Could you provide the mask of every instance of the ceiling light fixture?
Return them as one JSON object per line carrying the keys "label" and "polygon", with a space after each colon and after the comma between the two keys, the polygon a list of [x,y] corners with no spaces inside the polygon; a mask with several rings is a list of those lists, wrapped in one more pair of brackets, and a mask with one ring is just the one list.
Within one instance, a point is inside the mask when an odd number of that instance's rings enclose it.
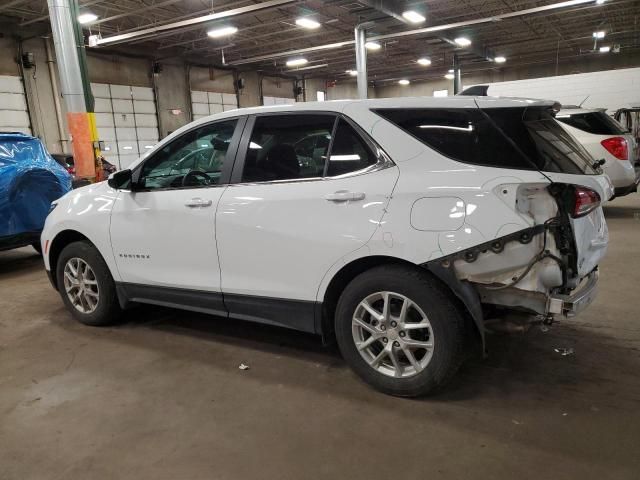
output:
{"label": "ceiling light fixture", "polygon": [[452,73],[447,73],[445,76],[446,79],[449,80],[453,80],[454,78],[454,74]]}
{"label": "ceiling light fixture", "polygon": [[207,31],[207,35],[212,38],[219,38],[227,36],[234,34],[238,31],[238,28],[231,26],[226,26],[218,28]]}
{"label": "ceiling light fixture", "polygon": [[357,70],[349,69],[350,70],[346,70],[345,73],[349,74],[351,76],[357,76]]}
{"label": "ceiling light fixture", "polygon": [[494,58],[494,62],[497,63],[505,63],[506,61],[506,57],[502,56],[497,56]]}
{"label": "ceiling light fixture", "polygon": [[599,52],[602,53],[606,53],[610,52],[611,48],[610,46],[603,46],[599,48]]}
{"label": "ceiling light fixture", "polygon": [[596,31],[598,32],[593,32],[592,36],[596,39],[601,39],[605,38],[605,32],[603,31]]}
{"label": "ceiling light fixture", "polygon": [[402,79],[398,81],[399,84],[405,86],[410,84],[410,81],[407,79]]}
{"label": "ceiling light fixture", "polygon": [[97,20],[98,16],[95,14],[88,12],[86,13],[80,14],[77,18],[78,22],[81,24],[85,24],[93,22]]}
{"label": "ceiling light fixture", "polygon": [[365,43],[365,47],[369,50],[377,50],[381,49],[381,44],[377,42],[373,41],[370,41]]}
{"label": "ceiling light fixture", "polygon": [[427,66],[431,65],[431,61],[429,58],[425,57],[417,59],[417,63],[423,66]]}
{"label": "ceiling light fixture", "polygon": [[402,13],[403,18],[407,20],[412,23],[421,23],[425,21],[426,19],[424,16],[417,12],[413,10],[407,10]]}
{"label": "ceiling light fixture", "polygon": [[454,42],[459,46],[462,47],[466,47],[472,44],[471,40],[466,37],[457,37],[459,38],[455,38]]}
{"label": "ceiling light fixture", "polygon": [[286,63],[287,66],[292,67],[304,65],[308,63],[308,59],[302,57],[301,58],[297,58],[288,60]]}
{"label": "ceiling light fixture", "polygon": [[604,4],[606,0],[596,0],[596,4],[599,5],[600,5]]}
{"label": "ceiling light fixture", "polygon": [[295,23],[299,26],[304,28],[311,29],[316,29],[320,27],[321,25],[320,23],[310,18],[306,17],[303,17],[296,19]]}

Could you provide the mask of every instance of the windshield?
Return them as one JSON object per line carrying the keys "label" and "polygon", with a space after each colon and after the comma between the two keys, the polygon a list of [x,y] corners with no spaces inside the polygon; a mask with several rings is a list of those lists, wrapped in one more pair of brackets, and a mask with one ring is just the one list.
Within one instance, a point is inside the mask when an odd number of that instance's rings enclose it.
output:
{"label": "windshield", "polygon": [[561,112],[555,117],[558,121],[588,133],[602,135],[622,135],[628,132],[614,119],[610,117],[604,112],[591,112],[568,114],[564,114]]}

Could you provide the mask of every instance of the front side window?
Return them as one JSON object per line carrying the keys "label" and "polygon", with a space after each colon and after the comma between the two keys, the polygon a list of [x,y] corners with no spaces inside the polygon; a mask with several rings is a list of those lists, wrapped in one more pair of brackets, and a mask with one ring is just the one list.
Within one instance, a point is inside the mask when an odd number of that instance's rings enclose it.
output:
{"label": "front side window", "polygon": [[335,116],[326,114],[290,114],[288,115],[267,115],[257,117],[253,129],[247,151],[241,182],[258,182],[323,177],[326,161],[335,121]]}
{"label": "front side window", "polygon": [[494,167],[568,173],[595,173],[591,167],[592,160],[587,152],[560,127],[549,112],[543,108],[518,108],[460,109],[383,109],[376,112],[441,154],[460,162]]}
{"label": "front side window", "polygon": [[144,163],[137,183],[141,188],[151,190],[169,188],[191,188],[211,185],[219,183],[223,165],[237,124],[237,119],[205,125],[188,132],[168,144],[157,152]]}

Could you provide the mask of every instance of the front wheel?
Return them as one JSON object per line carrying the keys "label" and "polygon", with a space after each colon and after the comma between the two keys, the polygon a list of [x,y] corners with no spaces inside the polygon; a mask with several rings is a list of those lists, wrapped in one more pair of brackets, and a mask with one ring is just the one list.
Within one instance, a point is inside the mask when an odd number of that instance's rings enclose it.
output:
{"label": "front wheel", "polygon": [[412,397],[430,394],[446,383],[456,372],[463,359],[464,330],[464,319],[448,291],[426,272],[402,266],[386,265],[369,270],[356,277],[345,289],[338,302],[335,319],[337,341],[343,357],[351,367],[363,380],[382,392],[399,396]]}
{"label": "front wheel", "polygon": [[97,249],[87,241],[79,241],[67,245],[62,251],[58,259],[56,270],[57,286],[64,303],[76,319],[85,325],[100,326],[112,324],[120,317],[121,310],[116,293],[115,284],[107,266]]}

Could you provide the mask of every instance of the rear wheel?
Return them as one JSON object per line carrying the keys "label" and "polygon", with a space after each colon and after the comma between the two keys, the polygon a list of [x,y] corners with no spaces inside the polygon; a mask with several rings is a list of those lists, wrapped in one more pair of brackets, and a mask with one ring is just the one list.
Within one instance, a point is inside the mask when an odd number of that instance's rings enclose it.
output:
{"label": "rear wheel", "polygon": [[77,320],[87,325],[100,326],[111,324],[118,320],[121,312],[116,293],[115,284],[107,266],[97,249],[87,241],[79,241],[67,245],[62,251],[59,257],[56,269],[56,274],[58,289],[66,306]]}
{"label": "rear wheel", "polygon": [[336,311],[336,334],[339,347],[346,361],[362,379],[384,393],[409,397],[424,395],[433,392],[446,383],[456,372],[463,358],[464,320],[448,291],[426,272],[397,265],[386,265],[367,271],[355,278],[347,287],[340,298]]}

